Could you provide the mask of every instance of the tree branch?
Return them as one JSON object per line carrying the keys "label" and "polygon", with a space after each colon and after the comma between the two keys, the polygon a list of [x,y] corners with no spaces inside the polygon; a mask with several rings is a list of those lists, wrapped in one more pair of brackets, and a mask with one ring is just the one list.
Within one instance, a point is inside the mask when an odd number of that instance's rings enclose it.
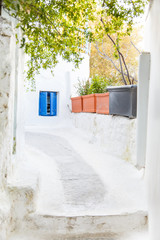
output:
{"label": "tree branch", "polygon": [[[41,15],[41,11],[33,4],[31,2],[31,4],[23,2],[20,3],[24,6],[28,6],[30,8],[34,8],[36,13],[40,16]],[[49,22],[54,28],[58,34],[59,35],[61,36],[61,34],[58,30],[56,26],[54,25],[53,21],[50,20],[48,14],[47,16],[46,12],[43,12],[43,16],[44,14],[46,18]],[[6,11],[9,15],[13,17],[10,13],[5,7],[6,6],[2,6],[6,9]],[[19,19],[15,17],[13,18],[15,18],[19,21],[21,22],[20,19]],[[2,1],[4,0],[0,0],[0,4],[1,2]]]}
{"label": "tree branch", "polygon": [[[45,13],[47,12],[43,13],[43,15],[44,13],[46,18],[54,28],[59,35],[61,36],[61,33],[56,29],[58,28],[54,25],[53,21],[50,20],[48,15]],[[38,8],[37,10],[37,6],[36,8],[35,5],[32,4],[28,4],[29,7],[33,7],[38,14],[42,14],[41,13]]]}
{"label": "tree branch", "polygon": [[104,7],[105,1],[106,0],[103,0],[102,7]]}
{"label": "tree branch", "polygon": [[2,1],[4,0],[0,0],[0,17],[2,14]]}
{"label": "tree branch", "polygon": [[130,41],[133,46],[138,52],[140,55],[141,53],[141,51],[136,47],[134,43],[130,40]]}
{"label": "tree branch", "polygon": [[137,12],[137,10],[133,1],[134,0],[131,0],[131,2],[133,6],[134,11]]}
{"label": "tree branch", "polygon": [[129,73],[128,68],[125,61],[124,57],[122,53],[120,53],[120,54],[122,58],[122,60],[124,64],[125,68],[127,72],[127,76],[130,84],[131,84],[130,76]]}
{"label": "tree branch", "polygon": [[116,65],[112,59],[106,54],[101,52],[98,47],[98,44],[94,45],[94,46],[98,52],[100,56],[104,59],[106,59],[110,61],[114,66],[117,71],[121,73],[121,72]]}
{"label": "tree branch", "polygon": [[123,80],[126,86],[127,85],[126,78],[125,80],[124,73],[121,59],[122,57],[119,51],[118,50],[119,61],[122,75]]}
{"label": "tree branch", "polygon": [[[123,55],[119,50],[118,47],[115,42],[109,34],[107,33],[108,38],[112,41],[113,45],[115,46],[119,56],[119,60],[121,69],[121,73],[123,80],[126,86],[127,84],[127,83],[124,77],[124,74],[121,60],[121,57],[126,70],[129,83],[131,84],[131,82],[128,69]],[[104,21],[103,20],[101,16],[101,21],[104,27],[105,27]]]}
{"label": "tree branch", "polygon": [[[126,64],[125,61],[123,54],[120,52],[115,42],[109,34],[107,34],[107,35],[112,42],[116,47],[118,53],[121,57],[120,59],[120,57],[119,56],[120,63],[121,65],[121,59],[122,57],[122,60],[124,65],[127,72],[127,75],[130,85],[131,83],[129,75],[129,72]],[[127,86],[126,80],[124,81]],[[122,77],[123,77],[124,74],[123,73],[122,71],[122,75],[123,74]]]}
{"label": "tree branch", "polygon": [[[122,74],[120,69],[116,66],[115,62],[105,53],[100,51],[97,43],[96,45],[93,46],[96,48],[96,49],[100,57],[102,57],[102,58],[111,62],[116,70],[121,74]],[[132,79],[133,83],[134,81],[137,82],[137,80],[132,76],[129,77]],[[127,77],[127,75],[125,72],[124,75],[125,76]]]}

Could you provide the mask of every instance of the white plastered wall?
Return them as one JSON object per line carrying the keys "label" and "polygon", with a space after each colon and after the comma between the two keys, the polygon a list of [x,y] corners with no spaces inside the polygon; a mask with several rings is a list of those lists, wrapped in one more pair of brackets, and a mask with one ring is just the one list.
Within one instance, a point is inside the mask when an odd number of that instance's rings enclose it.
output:
{"label": "white plastered wall", "polygon": [[146,167],[147,171],[147,185],[149,190],[148,194],[149,204],[149,220],[150,240],[160,240],[160,230],[159,226],[160,218],[160,142],[160,82],[160,33],[159,29],[160,25],[160,0],[154,0],[150,2],[150,9],[147,20],[146,25],[146,37],[145,35],[146,43],[145,41],[146,47],[145,51],[151,52],[151,72],[150,77],[149,100],[148,118],[147,147],[147,163]]}
{"label": "white plastered wall", "polygon": [[23,50],[16,44],[15,31],[20,35],[20,31],[15,29],[16,21],[15,19],[11,17],[3,10],[2,13],[2,17],[0,17],[0,54],[1,52],[0,61],[0,240],[6,240],[11,228],[11,220],[13,207],[11,197],[9,193],[9,185],[18,161],[22,156],[21,146],[24,145],[23,117],[23,113],[21,105],[21,101],[23,97]]}
{"label": "white plastered wall", "polygon": [[9,21],[4,18],[0,17],[0,54],[1,52],[0,61],[0,119],[0,231],[0,240],[6,240],[9,230],[8,225],[9,227],[10,215],[10,203],[9,198],[7,192],[7,180],[11,174],[12,170],[12,158],[13,136],[13,113],[14,91],[14,84],[13,63],[11,60],[14,54],[13,35],[11,24]]}
{"label": "white plastered wall", "polygon": [[[89,56],[86,54],[84,54],[84,59],[80,65],[78,69],[75,69],[72,63],[68,63],[60,59],[59,62],[54,70],[54,76],[50,70],[41,70],[40,74],[36,76],[36,91],[27,91],[26,89],[25,96],[24,106],[25,112],[25,120],[24,124],[26,127],[31,126],[41,126],[45,127],[54,126],[65,120],[70,117],[71,107],[71,102],[70,100],[71,96],[76,96],[76,86],[78,82],[78,79],[83,80],[87,80],[89,77]],[[49,91],[58,92],[57,116],[39,116],[39,91]]]}
{"label": "white plastered wall", "polygon": [[118,116],[114,116],[101,114],[91,113],[72,113],[72,120],[75,127],[85,131],[88,135],[90,139],[90,143],[96,143],[97,147],[100,147],[106,152],[110,155],[116,156],[135,165],[136,165],[136,119],[130,119],[126,117]]}

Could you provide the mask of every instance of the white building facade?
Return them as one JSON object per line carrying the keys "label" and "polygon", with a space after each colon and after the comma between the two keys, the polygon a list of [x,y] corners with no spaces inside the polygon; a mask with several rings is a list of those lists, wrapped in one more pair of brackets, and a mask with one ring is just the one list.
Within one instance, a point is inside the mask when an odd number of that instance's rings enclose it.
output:
{"label": "white building facade", "polygon": [[[24,99],[24,105],[25,111],[24,120],[24,124],[26,127],[31,126],[37,126],[50,127],[54,126],[62,121],[66,120],[68,118],[71,111],[71,100],[70,98],[77,95],[76,91],[76,87],[79,81],[86,81],[89,77],[89,54],[83,54],[84,58],[78,69],[75,69],[72,63],[68,63],[60,59],[60,60],[52,74],[50,69],[46,70],[41,70],[39,75],[36,75],[35,86],[36,90],[32,91],[31,90],[27,91],[27,87],[25,88]],[[50,114],[46,114],[46,116],[40,115],[40,92],[50,93],[51,92],[56,93],[57,102],[56,105],[56,113],[54,116],[50,116]]]}

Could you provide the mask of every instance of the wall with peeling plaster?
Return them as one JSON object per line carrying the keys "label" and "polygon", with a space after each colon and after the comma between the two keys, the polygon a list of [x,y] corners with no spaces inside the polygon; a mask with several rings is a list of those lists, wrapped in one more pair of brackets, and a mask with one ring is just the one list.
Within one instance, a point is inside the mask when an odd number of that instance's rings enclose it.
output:
{"label": "wall with peeling plaster", "polygon": [[[15,34],[15,27],[16,21],[7,15],[3,12],[0,18],[0,240],[6,240],[11,228],[12,223],[11,222],[13,211],[13,206],[14,202],[12,197],[10,193],[11,185],[9,189],[9,182],[16,168],[17,162],[20,157],[16,152],[20,153],[20,147],[24,142],[24,136],[23,131],[21,127],[22,126],[21,113],[20,115],[21,110],[20,106],[23,93],[23,52],[16,43]],[[18,146],[19,151],[16,150]]]}
{"label": "wall with peeling plaster", "polygon": [[7,194],[7,179],[10,174],[12,170],[11,158],[13,137],[12,133],[13,125],[12,127],[13,121],[13,104],[14,82],[12,78],[11,58],[12,46],[12,41],[11,37],[12,35],[12,31],[11,24],[4,18],[0,17],[0,58],[1,62],[0,67],[0,239],[5,240],[8,231],[7,227],[9,223],[10,219],[10,205],[9,200]]}

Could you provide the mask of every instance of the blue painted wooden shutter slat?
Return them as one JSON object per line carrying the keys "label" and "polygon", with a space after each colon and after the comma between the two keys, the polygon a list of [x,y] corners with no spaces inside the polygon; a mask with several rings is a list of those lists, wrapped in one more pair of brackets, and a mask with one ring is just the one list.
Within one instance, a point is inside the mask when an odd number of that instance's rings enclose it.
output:
{"label": "blue painted wooden shutter slat", "polygon": [[56,116],[57,114],[57,93],[55,92],[50,92],[50,112],[51,116]]}
{"label": "blue painted wooden shutter slat", "polygon": [[47,92],[40,92],[39,103],[39,115],[46,116],[47,114]]}

